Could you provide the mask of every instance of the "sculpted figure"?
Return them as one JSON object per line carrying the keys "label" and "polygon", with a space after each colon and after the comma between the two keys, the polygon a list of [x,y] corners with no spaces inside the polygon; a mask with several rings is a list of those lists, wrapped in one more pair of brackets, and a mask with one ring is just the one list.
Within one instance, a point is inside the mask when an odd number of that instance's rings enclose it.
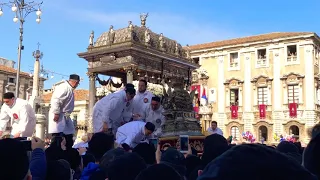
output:
{"label": "sculpted figure", "polygon": [[164,49],[165,47],[165,42],[164,37],[162,32],[159,37],[159,44],[161,49]]}
{"label": "sculpted figure", "polygon": [[146,44],[150,44],[151,40],[150,32],[148,28],[145,30],[145,42]]}
{"label": "sculpted figure", "polygon": [[115,32],[113,28],[113,25],[111,25],[109,29],[109,34],[108,32],[109,38],[109,42],[111,45],[114,41],[115,36]]}
{"label": "sculpted figure", "polygon": [[93,46],[93,45],[94,41],[93,43],[94,39],[94,31],[92,31],[89,38],[89,45],[92,46]]}

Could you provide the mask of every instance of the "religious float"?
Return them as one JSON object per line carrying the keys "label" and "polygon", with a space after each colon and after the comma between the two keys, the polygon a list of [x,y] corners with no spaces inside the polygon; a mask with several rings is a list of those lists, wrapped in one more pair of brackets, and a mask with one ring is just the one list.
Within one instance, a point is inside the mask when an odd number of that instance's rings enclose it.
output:
{"label": "religious float", "polygon": [[[198,64],[194,63],[190,56],[190,52],[189,48],[183,49],[181,45],[174,40],[165,37],[162,33],[156,34],[146,27],[146,21],[148,14],[140,14],[141,26],[135,26],[130,20],[127,27],[115,30],[113,26],[110,26],[109,31],[102,33],[98,39],[94,42],[94,32],[92,31],[89,38],[89,45],[86,52],[78,53],[79,57],[84,59],[88,62],[89,90],[89,114],[88,121],[83,124],[90,134],[92,131],[92,112],[94,104],[97,100],[96,93],[96,80],[114,85],[120,87],[127,83],[131,83],[135,84],[136,80],[144,79],[153,84],[157,92],[163,97],[162,103],[165,110],[166,123],[163,127],[164,136],[160,138],[160,143],[162,147],[169,144],[179,148],[179,135],[189,135],[189,141],[192,147],[201,152],[203,147],[203,143],[204,137],[201,132],[201,127],[199,121],[195,118],[196,114],[193,110],[192,102],[195,91],[193,91],[189,94],[187,90],[191,84],[191,79],[192,71],[199,68]],[[120,78],[123,84],[117,84],[111,78],[108,82],[97,79],[98,74]],[[163,86],[162,92],[160,86]],[[155,91],[151,91],[156,95]]]}

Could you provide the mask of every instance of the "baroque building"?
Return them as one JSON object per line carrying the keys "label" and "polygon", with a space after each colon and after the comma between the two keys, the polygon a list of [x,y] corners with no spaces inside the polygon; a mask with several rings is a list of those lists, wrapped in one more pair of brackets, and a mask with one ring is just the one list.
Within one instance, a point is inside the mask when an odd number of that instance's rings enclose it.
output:
{"label": "baroque building", "polygon": [[[2,98],[4,93],[9,92],[15,92],[16,74],[16,70],[14,67],[15,62],[10,60],[5,59],[0,57],[0,95],[1,101],[2,103]],[[25,99],[29,99],[30,95],[31,97],[33,82],[33,78],[29,73],[20,71],[20,85],[19,98]],[[43,88],[44,80],[46,79],[41,78],[39,84],[41,90]]]}
{"label": "baroque building", "polygon": [[[252,132],[258,141],[264,140],[269,143],[275,142],[273,135],[286,135],[293,134],[299,137],[301,141],[305,142],[309,140],[307,130],[320,120],[320,99],[319,66],[320,40],[317,34],[310,32],[295,32],[289,33],[283,32],[279,32],[214,42],[210,43],[188,46],[194,62],[201,64],[201,68],[193,72],[192,80],[194,85],[190,88],[197,89],[198,95],[195,100],[198,104],[204,130],[208,128],[213,120],[218,122],[218,126],[223,130],[226,137],[230,135],[241,140],[241,133],[248,131]],[[207,103],[201,103],[200,98],[207,99]]]}

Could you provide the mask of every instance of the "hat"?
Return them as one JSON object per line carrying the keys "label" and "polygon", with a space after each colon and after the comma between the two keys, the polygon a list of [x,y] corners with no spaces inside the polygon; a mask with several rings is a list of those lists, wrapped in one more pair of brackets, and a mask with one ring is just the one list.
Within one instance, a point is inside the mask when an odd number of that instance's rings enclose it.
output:
{"label": "hat", "polygon": [[128,88],[134,88],[134,85],[130,83],[127,83],[125,86],[126,90]]}
{"label": "hat", "polygon": [[146,129],[152,131],[153,133],[155,129],[155,125],[153,123],[149,122],[148,121],[145,125],[145,127]]}
{"label": "hat", "polygon": [[71,80],[75,80],[80,81],[80,76],[76,74],[71,74],[69,78]]}
{"label": "hat", "polygon": [[158,96],[154,96],[153,98],[152,96],[152,101],[160,102],[160,98]]}
{"label": "hat", "polygon": [[136,94],[136,90],[135,89],[130,87],[126,87],[125,92],[130,94],[131,95]]}
{"label": "hat", "polygon": [[163,152],[161,156],[161,163],[166,164],[170,166],[176,170],[180,175],[185,176],[186,174],[186,162],[185,158],[183,154],[177,150],[173,148],[169,148]]}

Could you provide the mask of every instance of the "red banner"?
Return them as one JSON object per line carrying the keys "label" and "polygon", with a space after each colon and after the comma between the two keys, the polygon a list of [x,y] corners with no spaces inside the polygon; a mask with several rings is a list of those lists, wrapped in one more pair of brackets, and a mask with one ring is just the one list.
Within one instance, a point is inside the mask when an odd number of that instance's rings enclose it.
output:
{"label": "red banner", "polygon": [[199,85],[192,85],[191,87],[191,91],[192,91],[196,89],[197,95],[198,93],[198,98],[200,99],[201,86]]}
{"label": "red banner", "polygon": [[232,119],[237,119],[238,117],[238,106],[234,105],[232,105],[230,106],[231,116]]}
{"label": "red banner", "polygon": [[260,104],[259,107],[260,119],[265,119],[266,117],[266,105],[262,104]]}
{"label": "red banner", "polygon": [[289,103],[289,116],[292,118],[297,117],[297,103]]}
{"label": "red banner", "polygon": [[200,94],[201,86],[199,85],[192,85],[191,87],[191,91],[196,90],[197,94],[192,101],[193,101],[193,105],[194,111],[198,113],[199,112],[200,98]]}

